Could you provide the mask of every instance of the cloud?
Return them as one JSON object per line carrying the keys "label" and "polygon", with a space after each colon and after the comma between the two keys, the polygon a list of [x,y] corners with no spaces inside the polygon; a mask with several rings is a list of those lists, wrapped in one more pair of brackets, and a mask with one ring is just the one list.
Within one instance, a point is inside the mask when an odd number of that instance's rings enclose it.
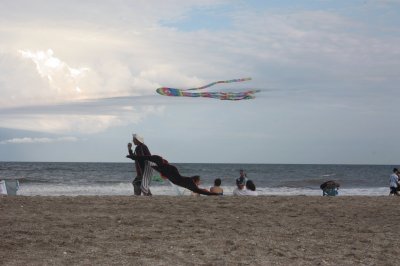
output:
{"label": "cloud", "polygon": [[[149,115],[163,115],[165,106],[153,97],[156,88],[161,86],[180,87],[191,87],[203,85],[211,81],[249,76],[254,77],[251,86],[264,89],[272,88],[285,91],[295,88],[311,88],[313,94],[326,90],[342,91],[356,88],[393,86],[399,80],[400,52],[398,35],[378,36],[369,30],[370,24],[335,11],[253,8],[249,5],[222,1],[119,1],[111,3],[106,1],[86,2],[40,1],[41,5],[31,1],[25,1],[25,9],[20,9],[20,2],[4,1],[0,5],[0,97],[0,127],[37,130],[55,133],[67,132],[94,133],[125,124],[138,123]],[[196,9],[196,16],[201,17],[203,10],[218,8],[225,4],[231,7],[224,10],[223,18],[229,20],[229,27],[223,28],[216,33],[212,28],[191,27],[190,31],[182,31],[177,22],[173,28],[162,22],[175,21],[181,17],[186,22],[190,10]]]}
{"label": "cloud", "polygon": [[4,145],[7,144],[26,144],[41,143],[45,143],[64,142],[75,142],[79,140],[75,137],[69,137],[49,138],[37,138],[25,137],[23,138],[16,138],[0,141],[0,144]]}
{"label": "cloud", "polygon": [[131,97],[127,98],[123,98],[97,100],[78,102],[73,102],[55,105],[50,105],[21,107],[6,109],[2,109],[0,115],[0,127],[60,134],[67,133],[92,134],[101,132],[112,127],[128,125],[129,124],[137,124],[150,115],[162,115],[166,106],[156,106],[145,103],[140,106],[134,107],[129,103],[129,99],[134,99]]}
{"label": "cloud", "polygon": [[47,79],[51,88],[61,91],[72,91],[79,94],[81,91],[79,87],[79,80],[84,77],[85,73],[90,70],[87,68],[72,68],[58,58],[53,55],[54,53],[50,48],[46,51],[40,51],[32,52],[29,50],[25,51],[21,50],[19,51],[23,58],[31,59],[35,64],[38,72],[40,76]]}

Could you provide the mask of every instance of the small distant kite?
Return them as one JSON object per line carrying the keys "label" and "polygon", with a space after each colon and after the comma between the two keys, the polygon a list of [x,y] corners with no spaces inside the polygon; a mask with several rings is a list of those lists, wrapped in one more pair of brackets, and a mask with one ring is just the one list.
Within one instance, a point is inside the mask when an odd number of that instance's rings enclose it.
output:
{"label": "small distant kite", "polygon": [[165,87],[158,88],[156,91],[159,94],[165,96],[188,97],[200,97],[213,98],[223,100],[238,100],[253,99],[256,97],[253,95],[261,90],[251,90],[240,92],[190,92],[188,91],[201,90],[213,86],[220,83],[226,83],[241,82],[251,80],[251,78],[243,78],[241,79],[234,79],[230,80],[220,81],[213,82],[204,86],[187,89],[181,89]]}

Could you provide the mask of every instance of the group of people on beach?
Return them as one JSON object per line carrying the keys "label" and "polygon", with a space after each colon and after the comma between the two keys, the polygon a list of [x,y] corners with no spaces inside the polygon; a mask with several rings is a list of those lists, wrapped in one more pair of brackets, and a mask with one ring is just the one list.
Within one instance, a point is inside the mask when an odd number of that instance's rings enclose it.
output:
{"label": "group of people on beach", "polygon": [[[128,143],[128,154],[126,157],[135,161],[136,176],[133,180],[132,183],[134,190],[134,195],[138,196],[142,195],[147,196],[151,196],[152,194],[149,187],[153,172],[155,170],[160,173],[161,177],[168,180],[175,185],[188,189],[195,195],[210,195],[218,196],[223,195],[223,190],[221,187],[221,179],[217,178],[214,182],[214,186],[209,189],[200,188],[200,177],[199,175],[187,177],[180,174],[177,168],[159,155],[152,155],[148,147],[144,143],[144,138],[137,134],[133,134],[133,143],[136,147],[132,151],[132,143]],[[242,196],[258,196],[255,185],[252,180],[248,180],[246,175],[243,170],[240,170],[240,177],[236,181],[237,188],[234,188],[233,195]]]}
{"label": "group of people on beach", "polygon": [[[144,143],[144,139],[137,134],[133,134],[133,143],[136,147],[132,151],[132,143],[128,143],[128,153],[127,157],[135,161],[136,174],[137,174],[132,183],[134,190],[134,195],[138,195],[151,196],[152,194],[149,187],[154,170],[160,173],[161,177],[168,180],[174,184],[192,191],[192,195],[223,195],[223,190],[221,187],[221,179],[219,178],[215,179],[214,184],[209,190],[199,187],[200,183],[200,177],[199,175],[187,177],[181,175],[176,167],[160,156],[151,154],[149,149]],[[236,187],[233,191],[233,195],[238,196],[258,196],[255,185],[252,180],[248,180],[244,171],[240,169],[240,176],[236,180]],[[400,171],[396,168],[394,168],[389,180],[390,191],[389,195],[394,195],[399,196],[400,185],[399,181],[400,177]],[[326,188],[331,189],[329,182],[334,183],[334,195],[337,195],[337,189],[339,186],[335,181],[328,181],[321,185],[321,189],[324,191],[324,195],[332,195],[326,192]]]}
{"label": "group of people on beach", "polygon": [[240,177],[236,179],[236,186],[237,186],[233,191],[233,195],[236,196],[256,196],[258,195],[258,191],[257,193],[255,185],[253,182],[253,181],[248,179],[246,174],[242,168],[240,171]]}
{"label": "group of people on beach", "polygon": [[[258,192],[256,191],[256,187],[253,181],[252,180],[248,180],[246,175],[242,169],[240,171],[240,177],[236,179],[236,187],[233,191],[232,194],[235,196],[258,196]],[[220,194],[218,195],[223,195],[223,188],[221,187],[222,181],[219,177],[214,180],[214,186],[210,187],[210,192],[214,192]],[[196,179],[197,185],[201,184],[200,183],[200,178]],[[194,196],[200,195],[192,192],[192,195],[196,195]]]}

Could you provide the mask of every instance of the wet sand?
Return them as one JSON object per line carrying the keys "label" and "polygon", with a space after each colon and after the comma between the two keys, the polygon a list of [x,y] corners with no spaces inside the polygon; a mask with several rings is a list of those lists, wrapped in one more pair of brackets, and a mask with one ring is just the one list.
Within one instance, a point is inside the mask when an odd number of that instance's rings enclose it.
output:
{"label": "wet sand", "polygon": [[154,196],[149,198],[128,196],[76,197],[48,197],[0,196],[0,264],[7,265],[279,265],[396,265],[400,251],[397,240],[397,229],[400,225],[400,197],[329,197],[295,196],[290,197],[274,196],[244,197],[194,197]]}

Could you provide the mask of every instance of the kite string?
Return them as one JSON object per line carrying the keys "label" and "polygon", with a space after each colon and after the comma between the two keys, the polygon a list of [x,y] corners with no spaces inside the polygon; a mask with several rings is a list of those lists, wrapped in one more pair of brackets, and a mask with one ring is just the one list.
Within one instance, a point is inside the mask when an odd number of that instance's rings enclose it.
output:
{"label": "kite string", "polygon": [[247,81],[252,79],[250,78],[241,78],[239,79],[234,79],[230,80],[220,81],[213,82],[204,86],[198,87],[187,89],[182,89],[181,91],[199,90],[203,89],[216,85],[216,84],[225,83],[242,82]]}

